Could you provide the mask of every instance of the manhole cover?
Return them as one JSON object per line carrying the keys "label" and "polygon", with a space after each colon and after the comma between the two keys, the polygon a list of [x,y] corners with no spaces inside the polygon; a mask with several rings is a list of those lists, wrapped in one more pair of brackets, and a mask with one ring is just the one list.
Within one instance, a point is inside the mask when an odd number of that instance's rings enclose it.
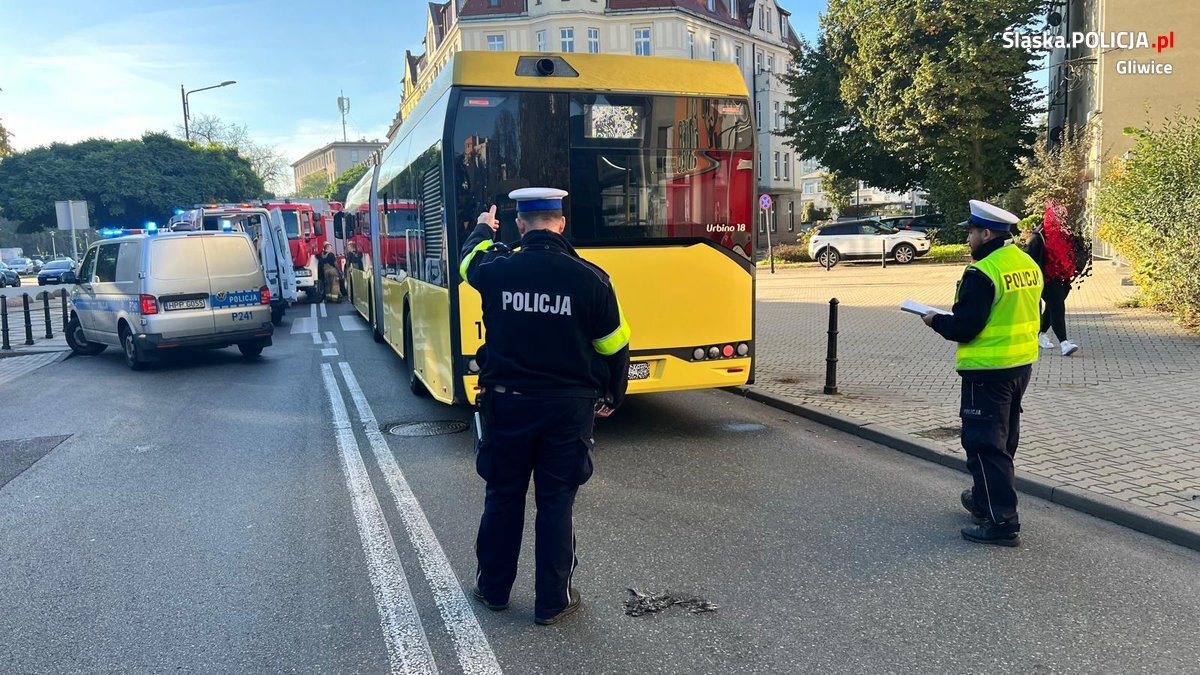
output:
{"label": "manhole cover", "polygon": [[426,422],[401,422],[385,424],[382,428],[384,432],[392,435],[404,437],[423,437],[452,434],[462,432],[469,428],[468,423],[460,421],[428,421]]}
{"label": "manhole cover", "polygon": [[957,439],[960,435],[961,427],[955,426],[946,426],[917,432],[916,435],[934,440],[950,440]]}

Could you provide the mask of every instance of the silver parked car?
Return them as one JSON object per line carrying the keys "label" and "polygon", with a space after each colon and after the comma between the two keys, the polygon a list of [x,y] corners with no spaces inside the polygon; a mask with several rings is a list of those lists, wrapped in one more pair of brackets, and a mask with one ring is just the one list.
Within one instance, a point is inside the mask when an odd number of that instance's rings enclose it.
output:
{"label": "silver parked car", "polygon": [[63,283],[71,285],[72,309],[66,333],[67,343],[76,354],[95,355],[112,345],[122,347],[127,364],[136,371],[157,358],[164,350],[191,347],[224,347],[236,344],[245,357],[255,357],[272,342],[271,295],[249,235],[209,231],[131,235],[98,241],[89,247],[77,271],[63,274]]}

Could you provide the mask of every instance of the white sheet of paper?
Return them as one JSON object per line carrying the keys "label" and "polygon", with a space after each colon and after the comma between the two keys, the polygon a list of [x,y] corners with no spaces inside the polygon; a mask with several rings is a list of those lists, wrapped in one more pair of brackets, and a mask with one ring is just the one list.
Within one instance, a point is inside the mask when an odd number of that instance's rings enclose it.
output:
{"label": "white sheet of paper", "polygon": [[923,304],[910,299],[905,299],[902,303],[900,307],[902,311],[911,313],[922,316],[930,312],[933,312],[944,315],[948,315],[952,312],[943,309]]}

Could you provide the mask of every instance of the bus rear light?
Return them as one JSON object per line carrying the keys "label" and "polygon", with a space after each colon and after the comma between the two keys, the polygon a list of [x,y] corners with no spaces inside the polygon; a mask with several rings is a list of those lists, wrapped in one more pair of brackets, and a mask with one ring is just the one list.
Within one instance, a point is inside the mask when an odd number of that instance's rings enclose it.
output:
{"label": "bus rear light", "polygon": [[143,315],[154,315],[158,313],[158,302],[156,296],[143,294],[144,295],[140,295],[140,313]]}
{"label": "bus rear light", "polygon": [[749,349],[749,345],[745,343],[740,343],[737,347],[737,354],[740,356],[744,356],[748,355]]}
{"label": "bus rear light", "polygon": [[693,354],[694,360],[704,360],[706,351],[702,348],[696,348]]}
{"label": "bus rear light", "polygon": [[731,345],[725,345],[722,349],[722,355],[727,358],[733,356],[734,352],[734,347]]}
{"label": "bus rear light", "polygon": [[260,305],[269,305],[271,301],[271,295],[269,287],[264,285],[260,289]]}

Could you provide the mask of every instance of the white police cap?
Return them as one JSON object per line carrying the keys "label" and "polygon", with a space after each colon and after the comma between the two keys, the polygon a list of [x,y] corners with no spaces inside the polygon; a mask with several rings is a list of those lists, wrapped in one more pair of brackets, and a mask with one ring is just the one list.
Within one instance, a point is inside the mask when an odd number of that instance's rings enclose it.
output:
{"label": "white police cap", "polygon": [[518,213],[524,212],[562,210],[562,201],[569,193],[563,190],[552,188],[545,188],[531,187],[515,190],[509,193],[509,198],[516,201]]}
{"label": "white police cap", "polygon": [[977,200],[970,200],[970,216],[966,225],[1008,232],[1014,224],[1018,223],[1020,219],[1015,215],[1008,211],[992,204]]}

